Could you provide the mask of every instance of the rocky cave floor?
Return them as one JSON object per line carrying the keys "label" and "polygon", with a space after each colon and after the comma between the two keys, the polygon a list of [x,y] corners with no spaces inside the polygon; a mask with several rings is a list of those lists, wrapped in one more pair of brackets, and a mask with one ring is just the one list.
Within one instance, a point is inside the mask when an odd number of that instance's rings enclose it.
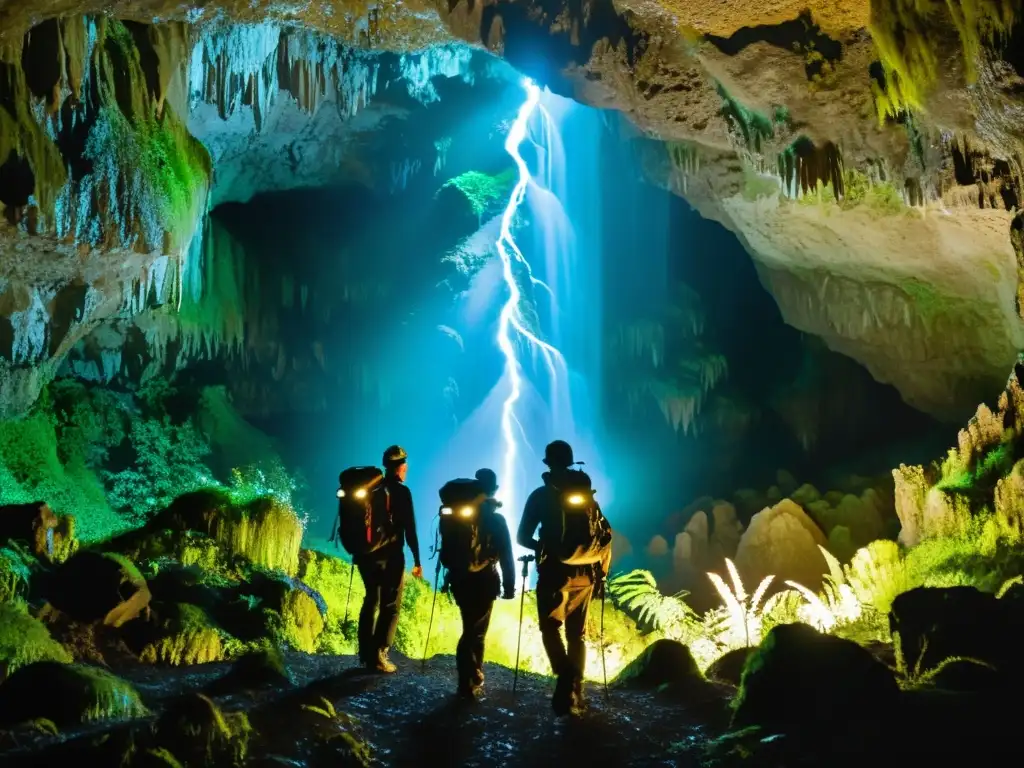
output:
{"label": "rocky cave floor", "polygon": [[[550,678],[522,673],[514,696],[512,669],[487,665],[487,684],[476,702],[453,696],[454,658],[434,657],[422,668],[421,662],[394,655],[400,671],[390,676],[368,673],[355,666],[353,657],[326,657],[288,651],[285,663],[295,686],[278,686],[259,692],[212,694],[211,699],[227,713],[246,712],[254,730],[247,765],[305,765],[311,725],[291,716],[305,706],[322,706],[326,699],[338,713],[348,713],[358,720],[354,733],[372,752],[374,765],[419,765],[504,766],[604,764],[638,766],[697,765],[697,757],[686,754],[706,742],[725,712],[725,696],[707,708],[662,700],[654,692],[611,690],[606,700],[602,685],[587,684],[588,710],[579,716],[555,718],[549,705],[553,685]],[[28,727],[7,734],[0,755],[0,763],[9,767],[81,764],[110,765],[102,756],[105,745],[133,738],[130,732],[191,704],[197,692],[214,690],[231,668],[230,662],[167,669],[135,664],[117,665],[111,670],[134,685],[153,714],[147,720],[84,727],[56,736]],[[354,764],[339,755],[336,765]]]}

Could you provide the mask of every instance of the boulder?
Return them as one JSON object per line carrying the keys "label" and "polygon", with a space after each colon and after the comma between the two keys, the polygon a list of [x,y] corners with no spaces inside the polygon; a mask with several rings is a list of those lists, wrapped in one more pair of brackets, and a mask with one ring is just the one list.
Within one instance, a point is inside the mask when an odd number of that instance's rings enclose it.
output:
{"label": "boulder", "polygon": [[734,558],[743,531],[743,527],[739,520],[736,506],[724,501],[718,501],[712,509],[711,518],[712,524],[709,545],[710,555],[713,563],[725,558]]}
{"label": "boulder", "polygon": [[993,670],[967,660],[945,664],[936,677],[935,683],[950,690],[984,690],[1004,683],[1009,678],[1020,679],[1024,669],[1019,648],[1019,636],[1024,627],[1024,617],[1012,595],[999,600],[993,595],[965,586],[941,588],[919,587],[899,595],[893,601],[889,617],[890,629],[894,636],[898,633],[905,669],[923,674],[937,669],[949,659],[958,658],[976,660],[992,666]]}
{"label": "boulder", "polygon": [[0,687],[0,725],[11,725],[32,720],[45,719],[62,728],[99,720],[140,717],[146,715],[147,711],[137,693],[129,683],[99,668],[77,664],[69,665],[47,660],[22,667],[13,673]]}
{"label": "boulder", "polygon": [[688,647],[676,640],[662,639],[654,642],[620,672],[613,682],[613,686],[643,689],[656,689],[668,685],[675,687],[701,686],[706,682]]}
{"label": "boulder", "polygon": [[207,687],[206,692],[214,696],[267,689],[284,689],[292,686],[293,682],[287,670],[282,652],[277,647],[268,647],[262,650],[247,653],[235,661],[227,674],[216,680]]}
{"label": "boulder", "polygon": [[758,726],[770,733],[780,733],[795,737],[806,743],[840,744],[849,749],[873,740],[898,713],[900,690],[892,671],[859,645],[851,641],[821,633],[806,624],[787,624],[773,627],[746,662],[737,696],[734,702],[733,728]]}
{"label": "boulder", "polygon": [[85,623],[102,622],[104,626],[118,627],[139,616],[149,605],[151,593],[143,576],[131,561],[119,555],[88,550],[83,550],[74,555],[46,579],[43,595],[52,606],[77,622]]}
{"label": "boulder", "polygon": [[632,545],[626,536],[617,530],[613,530],[612,551],[612,566],[614,566],[633,553]]}
{"label": "boulder", "polygon": [[646,549],[647,555],[651,557],[663,557],[669,553],[669,546],[667,541],[662,535],[655,535],[649,542]]}
{"label": "boulder", "polygon": [[779,469],[776,473],[776,483],[783,495],[790,495],[798,488],[798,482],[793,474],[783,469]]}
{"label": "boulder", "polygon": [[730,650],[714,661],[705,672],[706,677],[717,682],[724,683],[739,687],[743,671],[748,658],[754,651],[754,647],[742,647]]}
{"label": "boulder", "polygon": [[735,563],[745,583],[756,585],[766,576],[774,575],[778,581],[793,580],[812,590],[817,590],[828,567],[818,547],[828,545],[825,535],[804,510],[792,501],[786,499],[754,516],[740,539],[736,554]]}
{"label": "boulder", "polygon": [[820,500],[821,496],[820,492],[811,484],[804,484],[789,495],[790,499],[801,506],[806,507],[807,505]]}

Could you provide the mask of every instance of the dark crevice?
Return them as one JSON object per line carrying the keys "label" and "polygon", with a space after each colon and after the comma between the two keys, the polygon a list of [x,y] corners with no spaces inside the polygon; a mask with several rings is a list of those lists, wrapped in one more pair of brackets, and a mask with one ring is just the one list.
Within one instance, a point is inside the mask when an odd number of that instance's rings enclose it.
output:
{"label": "dark crevice", "polygon": [[7,360],[11,360],[13,355],[13,349],[14,333],[13,326],[9,318],[5,315],[0,315],[0,358]]}
{"label": "dark crevice", "polygon": [[1024,17],[1018,17],[1015,23],[1006,36],[1000,41],[999,52],[1002,59],[1013,68],[1017,75],[1024,78]]}
{"label": "dark crevice", "polygon": [[970,185],[976,182],[977,178],[974,167],[973,160],[970,153],[966,153],[962,151],[959,145],[953,143],[952,150],[952,154],[954,177],[956,184],[963,186]]}
{"label": "dark crevice", "polygon": [[37,25],[25,35],[22,56],[22,67],[25,74],[26,83],[34,96],[41,99],[45,98],[49,100],[53,98],[55,88],[60,81],[62,50],[60,44],[60,33],[58,19],[50,19]]}
{"label": "dark crevice", "polygon": [[50,316],[49,335],[49,356],[55,356],[73,324],[82,320],[89,286],[81,281],[75,281],[63,287],[57,294],[52,304],[53,309]]}
{"label": "dark crevice", "polygon": [[825,69],[842,58],[843,47],[840,42],[824,34],[813,21],[809,12],[805,11],[796,19],[775,25],[744,27],[728,38],[710,35],[705,38],[720,51],[730,56],[735,56],[751,45],[760,42],[764,42],[783,50],[790,51],[803,56],[805,60],[805,73],[809,81],[826,74]]}
{"label": "dark crevice", "polygon": [[20,156],[12,150],[10,154],[0,165],[0,203],[8,208],[9,214],[11,209],[23,207],[28,204],[29,198],[33,193],[35,186],[35,178],[27,159]]}
{"label": "dark crevice", "polygon": [[113,67],[112,77],[114,84],[115,98],[122,114],[132,122],[136,117],[133,113],[133,93],[129,65],[125,52],[118,41],[108,36],[104,43],[108,56],[109,66]]}
{"label": "dark crevice", "polygon": [[133,38],[139,57],[140,66],[144,75],[149,93],[154,97],[159,97],[161,93],[160,72],[160,62],[150,38],[151,25],[128,21],[122,22]]}

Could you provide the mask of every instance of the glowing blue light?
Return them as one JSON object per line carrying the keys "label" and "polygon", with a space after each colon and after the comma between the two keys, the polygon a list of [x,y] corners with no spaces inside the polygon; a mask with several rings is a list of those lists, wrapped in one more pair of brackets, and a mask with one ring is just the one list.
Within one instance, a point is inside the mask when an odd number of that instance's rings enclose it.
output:
{"label": "glowing blue light", "polygon": [[534,279],[528,263],[512,237],[511,228],[514,217],[525,196],[531,178],[529,170],[520,152],[520,147],[526,136],[528,123],[540,100],[540,90],[528,77],[523,82],[528,97],[521,107],[505,141],[505,149],[512,157],[518,169],[518,179],[502,217],[499,237],[496,244],[503,268],[503,276],[510,295],[500,314],[497,342],[505,358],[505,374],[509,382],[509,393],[503,404],[501,426],[505,449],[501,476],[506,479],[500,495],[502,502],[512,510],[516,509],[513,480],[518,446],[513,424],[521,426],[515,413],[515,405],[522,393],[521,367],[510,334],[511,328],[542,354],[553,380],[557,374],[556,365],[564,367],[565,361],[557,349],[540,339],[526,327],[520,307],[522,296],[512,269],[513,258],[525,267],[530,280],[535,284],[541,282]]}

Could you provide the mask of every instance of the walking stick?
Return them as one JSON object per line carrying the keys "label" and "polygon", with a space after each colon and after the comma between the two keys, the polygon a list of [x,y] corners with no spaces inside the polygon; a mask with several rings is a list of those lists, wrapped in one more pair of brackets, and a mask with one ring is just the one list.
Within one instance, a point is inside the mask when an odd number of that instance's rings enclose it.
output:
{"label": "walking stick", "polygon": [[600,629],[601,657],[605,700],[608,701],[609,697],[606,662],[606,654],[604,632],[605,602],[605,584],[602,580],[601,591],[601,606]]}
{"label": "walking stick", "polygon": [[349,616],[349,612],[354,575],[356,567],[353,561],[350,565],[350,577],[346,601],[345,614],[343,622],[343,628],[347,627]]}
{"label": "walking stick", "polygon": [[515,696],[517,685],[520,660],[521,636],[524,612],[529,563],[535,560],[535,555],[525,555],[517,559],[523,563],[522,570],[522,574],[523,582],[521,596],[521,603],[517,641],[517,648],[513,687],[512,691]]}
{"label": "walking stick", "polygon": [[430,618],[428,624],[428,631],[426,637],[421,665],[425,671],[426,665],[426,661],[435,608],[438,591],[438,586],[441,567],[440,559],[438,561],[435,572],[435,582],[433,592],[433,596],[430,614]]}

